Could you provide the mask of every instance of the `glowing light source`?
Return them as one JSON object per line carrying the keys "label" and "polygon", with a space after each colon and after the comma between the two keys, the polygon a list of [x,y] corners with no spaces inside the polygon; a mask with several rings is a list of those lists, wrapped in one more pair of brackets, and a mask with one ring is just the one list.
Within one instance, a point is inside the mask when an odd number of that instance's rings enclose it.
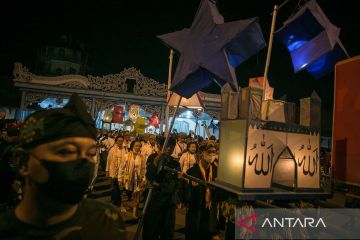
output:
{"label": "glowing light source", "polygon": [[[203,109],[204,107],[204,106],[203,102],[198,93],[196,93],[191,97],[187,99],[187,98],[182,97],[179,107],[183,107],[195,109]],[[174,93],[173,93],[170,98],[167,106],[176,107],[180,97],[178,94]]]}
{"label": "glowing light source", "polygon": [[235,168],[233,169],[238,169],[243,167],[244,161],[244,155],[243,150],[239,149],[232,149],[230,153],[229,154],[230,161],[231,163],[231,167]]}
{"label": "glowing light source", "polygon": [[330,22],[315,0],[309,1],[300,8],[297,13],[284,22],[284,26],[277,31],[275,35],[289,50],[292,60],[295,73],[304,69],[306,69],[314,78],[319,78],[332,71],[333,71],[335,63],[347,57],[348,57],[346,51],[339,38],[340,29]]}
{"label": "glowing light source", "polygon": [[[299,48],[304,45],[307,41],[299,40],[298,41],[292,42],[287,46],[288,50],[291,52]],[[293,38],[293,35],[289,36],[291,37],[292,36]]]}
{"label": "glowing light source", "polygon": [[311,73],[313,73],[319,71],[324,67],[326,63],[327,55],[326,55],[322,57],[317,60],[309,66],[308,66],[307,70]]}
{"label": "glowing light source", "polygon": [[112,110],[110,109],[106,109],[108,110],[105,110],[103,117],[103,119],[102,119],[104,123],[111,123],[112,119]]}
{"label": "glowing light source", "polygon": [[307,63],[305,63],[300,67],[303,68],[307,66]]}
{"label": "glowing light source", "polygon": [[53,97],[55,98],[47,98],[43,100],[43,101],[39,103],[40,107],[45,109],[50,108],[59,108],[63,107],[67,104],[69,100],[67,99],[60,99]]}

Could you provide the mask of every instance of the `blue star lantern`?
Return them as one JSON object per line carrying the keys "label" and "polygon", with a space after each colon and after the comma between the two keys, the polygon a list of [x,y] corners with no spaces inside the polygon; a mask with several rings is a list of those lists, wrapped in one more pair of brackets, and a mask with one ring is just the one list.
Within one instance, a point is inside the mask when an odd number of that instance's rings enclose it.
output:
{"label": "blue star lantern", "polygon": [[202,0],[194,20],[190,28],[186,28],[179,31],[158,36],[166,45],[180,53],[180,57],[172,83],[171,90],[184,97],[188,98],[197,92],[211,84],[214,79],[222,84],[228,82],[234,90],[238,89],[237,81],[234,69],[243,62],[266,46],[257,18],[236,21],[225,23],[214,2],[210,0]]}

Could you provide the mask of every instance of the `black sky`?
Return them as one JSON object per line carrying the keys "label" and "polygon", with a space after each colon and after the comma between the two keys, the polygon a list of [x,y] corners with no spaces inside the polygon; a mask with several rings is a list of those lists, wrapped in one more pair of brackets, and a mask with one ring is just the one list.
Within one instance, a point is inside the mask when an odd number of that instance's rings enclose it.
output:
{"label": "black sky", "polygon": [[[199,4],[200,0],[186,0],[180,1],[168,0],[138,1],[126,0],[100,0],[24,1],[15,0],[9,2],[1,8],[0,21],[1,30],[0,51],[0,72],[2,89],[11,88],[11,76],[14,62],[18,61],[29,67],[33,72],[35,64],[36,54],[39,47],[56,41],[61,35],[70,34],[79,41],[89,56],[89,60],[93,75],[103,75],[120,72],[126,67],[137,67],[144,75],[166,83],[169,49],[160,43],[156,35],[172,32],[190,26]],[[322,98],[325,108],[330,108],[332,103],[333,83],[333,73],[321,79],[315,80],[305,72],[293,74],[289,56],[285,49],[275,41],[269,73],[270,84],[275,88],[275,98],[287,94],[289,100],[296,101],[300,98],[309,96],[312,90],[316,90]],[[318,0],[319,4],[332,22],[342,29],[340,37],[350,56],[360,55],[360,20],[356,1],[344,0]],[[224,17],[226,21],[238,20],[258,16],[266,42],[268,39],[273,5],[284,2],[279,0],[219,0],[219,10]],[[237,68],[237,75],[241,86],[246,86],[249,77],[258,76],[263,74],[266,55],[266,48],[258,54]],[[276,26],[277,30],[296,8],[299,0],[290,0],[279,12]],[[9,100],[18,99],[18,94],[13,93],[14,97],[0,96],[0,105],[7,104]],[[214,92],[219,92],[219,87],[213,86],[207,90]]]}

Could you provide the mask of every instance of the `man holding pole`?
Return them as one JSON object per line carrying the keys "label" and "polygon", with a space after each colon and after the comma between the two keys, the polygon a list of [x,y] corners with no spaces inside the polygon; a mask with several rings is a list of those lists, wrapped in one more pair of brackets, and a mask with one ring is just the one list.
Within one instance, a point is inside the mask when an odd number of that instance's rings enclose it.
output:
{"label": "man holding pole", "polygon": [[[181,170],[179,162],[174,160],[171,154],[173,151],[177,141],[173,138],[169,138],[167,145],[163,152],[159,154],[156,153],[149,156],[148,161],[146,175],[147,180],[154,185],[156,185],[153,190],[149,200],[147,210],[144,216],[143,237],[144,240],[151,239],[173,239],[175,224],[176,204],[178,196],[177,192],[179,185],[178,175],[163,169],[164,166],[179,171]],[[160,143],[161,147],[163,147],[166,138],[161,138]]]}

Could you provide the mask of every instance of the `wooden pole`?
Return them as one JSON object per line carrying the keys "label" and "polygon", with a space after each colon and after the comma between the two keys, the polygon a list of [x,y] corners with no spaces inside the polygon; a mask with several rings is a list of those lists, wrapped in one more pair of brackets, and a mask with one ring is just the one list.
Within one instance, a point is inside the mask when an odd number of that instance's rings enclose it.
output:
{"label": "wooden pole", "polygon": [[275,27],[276,19],[278,8],[277,4],[276,6],[275,4],[272,16],[272,20],[271,29],[269,40],[269,44],[268,48],[266,61],[264,75],[263,94],[262,101],[265,100],[265,91],[268,79],[269,78],[267,78],[270,61],[271,54],[272,48],[274,31]]}
{"label": "wooden pole", "polygon": [[162,151],[163,153],[167,145],[171,131],[173,127],[174,122],[177,114],[178,108],[179,110],[180,103],[182,99],[182,97],[180,96],[176,107],[174,111],[174,112],[171,123],[170,122],[170,126],[167,132],[166,133],[166,138],[162,148]]}
{"label": "wooden pole", "polygon": [[[168,78],[167,95],[167,103],[169,102],[170,96],[170,90],[172,78],[172,73],[173,57],[173,53],[174,53],[172,49],[170,49],[169,61],[168,74]],[[168,131],[168,127],[169,111],[169,107],[170,106],[166,105],[165,116],[165,132],[167,136]],[[162,129],[161,130],[162,132]]]}

